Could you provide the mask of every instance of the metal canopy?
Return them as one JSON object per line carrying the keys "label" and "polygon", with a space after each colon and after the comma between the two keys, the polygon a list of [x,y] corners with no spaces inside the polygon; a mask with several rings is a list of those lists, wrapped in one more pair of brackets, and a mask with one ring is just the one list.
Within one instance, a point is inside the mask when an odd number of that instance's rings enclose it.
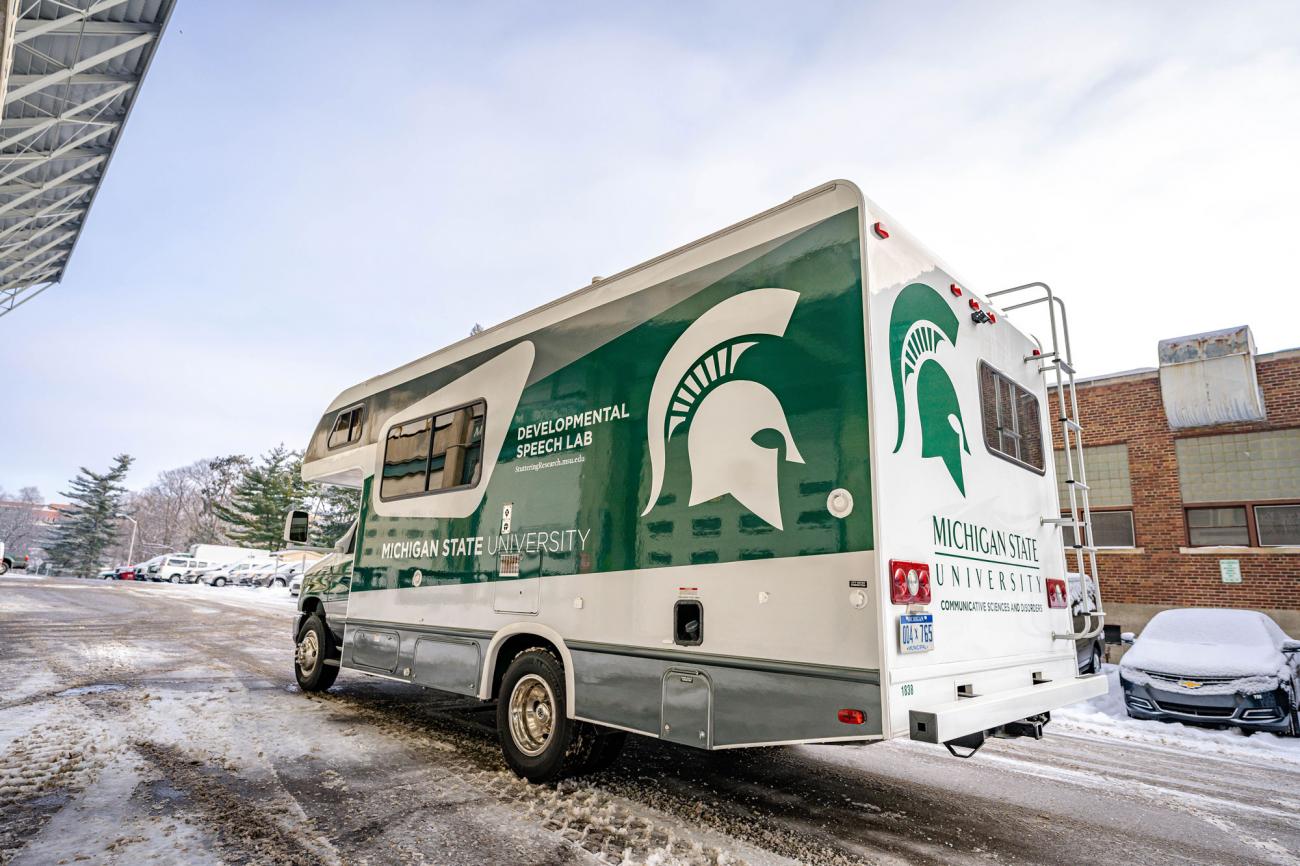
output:
{"label": "metal canopy", "polygon": [[0,0],[0,90],[4,95],[0,111],[0,318],[61,280],[176,0]]}

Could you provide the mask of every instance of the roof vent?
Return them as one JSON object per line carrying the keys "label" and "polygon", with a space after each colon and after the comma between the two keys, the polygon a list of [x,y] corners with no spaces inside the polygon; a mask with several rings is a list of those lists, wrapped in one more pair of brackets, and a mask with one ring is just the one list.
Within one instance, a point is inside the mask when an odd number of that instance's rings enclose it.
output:
{"label": "roof vent", "polygon": [[1159,374],[1165,412],[1171,428],[1176,429],[1240,422],[1265,420],[1266,412],[1256,373],[1253,336],[1248,325],[1233,328],[1159,341]]}

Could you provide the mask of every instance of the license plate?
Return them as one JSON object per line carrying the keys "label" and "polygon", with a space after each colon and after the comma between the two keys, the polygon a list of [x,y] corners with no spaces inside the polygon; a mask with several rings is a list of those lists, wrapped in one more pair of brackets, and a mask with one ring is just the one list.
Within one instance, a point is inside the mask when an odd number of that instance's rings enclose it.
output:
{"label": "license plate", "polygon": [[906,614],[900,616],[899,625],[900,653],[905,654],[927,652],[933,650],[933,614]]}

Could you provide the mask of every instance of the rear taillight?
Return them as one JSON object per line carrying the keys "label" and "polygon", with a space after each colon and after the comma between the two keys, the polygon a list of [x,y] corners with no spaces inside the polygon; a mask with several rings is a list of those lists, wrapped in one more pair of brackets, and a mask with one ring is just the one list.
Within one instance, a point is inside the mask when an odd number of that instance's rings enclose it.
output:
{"label": "rear taillight", "polygon": [[922,563],[890,560],[890,582],[891,602],[895,604],[928,604],[931,600],[930,573],[926,564]]}
{"label": "rear taillight", "polygon": [[860,725],[866,723],[866,716],[865,712],[859,709],[849,709],[847,708],[838,710],[837,717],[840,722],[847,724]]}
{"label": "rear taillight", "polygon": [[1068,605],[1068,592],[1066,583],[1063,579],[1053,578],[1046,579],[1046,589],[1049,608],[1066,608]]}

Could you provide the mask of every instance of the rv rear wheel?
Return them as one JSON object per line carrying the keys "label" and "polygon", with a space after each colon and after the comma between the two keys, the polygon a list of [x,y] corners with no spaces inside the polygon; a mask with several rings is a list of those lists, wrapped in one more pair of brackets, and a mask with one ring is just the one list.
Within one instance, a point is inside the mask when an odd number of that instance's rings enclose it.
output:
{"label": "rv rear wheel", "polygon": [[534,647],[519,653],[505,672],[498,693],[497,718],[498,735],[506,762],[515,773],[535,783],[542,783],[588,771],[602,738],[594,726],[567,718],[564,672],[560,660],[548,649]]}
{"label": "rv rear wheel", "polygon": [[298,684],[304,691],[313,692],[324,691],[330,688],[336,680],[339,670],[338,665],[326,662],[338,659],[331,632],[318,615],[312,614],[306,621],[299,632],[296,644],[294,669]]}

